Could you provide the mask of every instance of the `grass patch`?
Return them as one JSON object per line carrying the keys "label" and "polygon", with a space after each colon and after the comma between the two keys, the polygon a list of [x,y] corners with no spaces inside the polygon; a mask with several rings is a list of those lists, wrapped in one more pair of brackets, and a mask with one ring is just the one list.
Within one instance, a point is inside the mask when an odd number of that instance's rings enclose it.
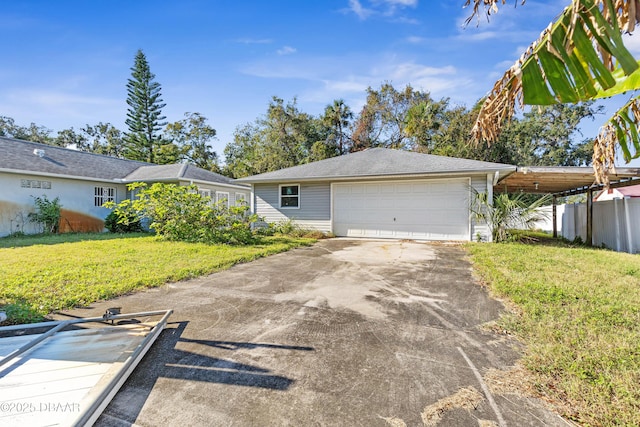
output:
{"label": "grass patch", "polygon": [[533,374],[536,389],[545,396],[569,406],[572,412],[564,415],[585,425],[640,425],[640,256],[575,246],[566,243],[545,239],[538,244],[509,243],[505,244],[466,244],[476,270],[494,293],[515,303],[518,312],[502,316],[501,326],[519,336],[528,345],[523,363]]}
{"label": "grass patch", "polygon": [[9,323],[21,323],[38,321],[52,311],[87,305],[97,301],[111,298],[145,288],[208,274],[228,268],[235,264],[249,261],[268,255],[285,251],[298,246],[311,244],[315,240],[280,237],[261,237],[256,244],[243,246],[215,245],[164,241],[148,234],[119,236],[108,234],[66,234],[53,236],[10,238],[0,239],[0,305],[7,313]]}

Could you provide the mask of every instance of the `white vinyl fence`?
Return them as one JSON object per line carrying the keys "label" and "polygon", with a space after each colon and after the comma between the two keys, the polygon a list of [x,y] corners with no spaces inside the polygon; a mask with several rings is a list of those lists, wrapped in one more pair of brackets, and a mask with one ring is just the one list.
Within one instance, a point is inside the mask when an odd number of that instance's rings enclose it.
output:
{"label": "white vinyl fence", "polygon": [[[610,249],[621,252],[636,253],[640,252],[640,198],[627,198],[593,202],[593,246],[604,246]],[[579,236],[584,242],[586,238],[586,229],[587,215],[586,203],[579,204],[569,204],[557,206],[557,212],[558,234],[569,240],[573,240]]]}

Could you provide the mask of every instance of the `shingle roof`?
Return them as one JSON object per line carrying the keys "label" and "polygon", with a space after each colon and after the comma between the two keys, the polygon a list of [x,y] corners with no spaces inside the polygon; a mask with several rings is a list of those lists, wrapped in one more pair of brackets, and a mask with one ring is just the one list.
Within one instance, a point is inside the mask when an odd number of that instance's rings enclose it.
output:
{"label": "shingle roof", "polygon": [[464,172],[476,172],[513,171],[517,168],[511,165],[425,154],[406,151],[381,148],[374,148],[363,151],[279,170],[239,179],[238,181],[251,183],[298,180],[313,180],[357,178],[363,178],[440,174]]}
{"label": "shingle roof", "polygon": [[[0,137],[0,169],[19,170],[52,174],[64,176],[74,176],[109,180],[121,179],[143,165],[150,165],[147,163],[122,159],[36,143],[32,142]],[[44,157],[34,154],[34,150],[44,150]]]}
{"label": "shingle roof", "polygon": [[[0,137],[0,169],[59,175],[128,182],[138,181],[171,180],[194,180],[231,185],[243,185],[234,182],[231,178],[187,164],[156,165],[149,163],[123,159],[90,153],[32,142]],[[44,150],[44,154],[41,158],[33,150]]]}
{"label": "shingle roof", "polygon": [[152,165],[142,166],[125,177],[125,181],[146,181],[179,179],[184,180],[194,180],[221,183],[231,185],[240,185],[231,178],[187,164],[172,164],[168,165]]}

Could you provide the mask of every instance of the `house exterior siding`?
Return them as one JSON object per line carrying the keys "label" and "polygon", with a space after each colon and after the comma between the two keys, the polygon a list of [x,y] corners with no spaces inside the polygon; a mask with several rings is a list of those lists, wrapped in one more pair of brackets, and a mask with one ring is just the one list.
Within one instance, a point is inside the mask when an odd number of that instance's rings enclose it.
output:
{"label": "house exterior siding", "polygon": [[[291,220],[302,226],[319,230],[325,232],[331,232],[331,187],[329,182],[322,182],[318,183],[300,183],[300,191],[299,208],[279,208],[279,184],[256,184],[253,188],[255,213],[267,223],[276,223]],[[299,183],[282,183],[287,185]]]}
{"label": "house exterior siding", "polygon": [[115,201],[118,202],[126,198],[127,190],[124,184],[100,181],[70,179],[30,174],[18,174],[1,172],[0,177],[0,187],[2,191],[0,195],[0,236],[5,236],[15,232],[34,233],[40,232],[38,225],[28,221],[28,214],[34,211],[34,198],[45,196],[51,201],[59,196],[62,217],[60,224],[60,231],[68,232],[104,231],[104,220],[111,210],[95,205],[95,187],[109,187],[115,189]]}
{"label": "house exterior siding", "polygon": [[[331,188],[331,182],[314,182],[310,183],[284,182],[278,183],[253,184],[253,200],[254,212],[266,223],[276,223],[291,220],[302,226],[319,230],[325,232],[334,232],[331,215],[332,211]],[[279,191],[280,185],[293,185],[300,184],[300,207],[296,209],[279,207]],[[476,221],[470,218],[469,240],[491,241],[491,233],[486,223]],[[467,177],[472,188],[479,192],[492,191],[491,178],[493,178],[492,174],[482,174]],[[471,204],[473,196],[470,188],[469,200]],[[455,179],[465,178],[460,176],[450,178]]]}

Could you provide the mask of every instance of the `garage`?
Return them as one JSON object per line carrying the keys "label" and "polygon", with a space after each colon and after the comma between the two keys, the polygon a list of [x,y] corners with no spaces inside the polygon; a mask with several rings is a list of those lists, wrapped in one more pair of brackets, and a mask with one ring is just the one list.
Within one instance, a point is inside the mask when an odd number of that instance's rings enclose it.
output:
{"label": "garage", "polygon": [[467,178],[440,180],[415,180],[336,183],[332,184],[333,206],[333,231],[338,236],[352,237],[421,239],[424,240],[470,240],[469,198],[471,181]]}
{"label": "garage", "polygon": [[252,184],[251,209],[266,224],[293,223],[297,226],[343,237],[429,240],[490,241],[492,237],[488,224],[470,217],[471,188],[479,193],[491,194],[496,183],[516,170],[516,166],[383,148],[372,148],[365,150],[239,179],[238,182]]}

